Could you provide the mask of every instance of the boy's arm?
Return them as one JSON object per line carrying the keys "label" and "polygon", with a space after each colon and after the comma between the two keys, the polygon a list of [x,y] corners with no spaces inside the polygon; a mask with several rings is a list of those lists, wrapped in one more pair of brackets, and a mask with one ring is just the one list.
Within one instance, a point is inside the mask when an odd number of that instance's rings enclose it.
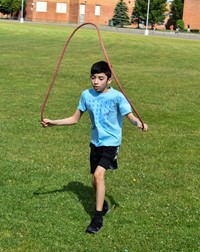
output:
{"label": "boy's arm", "polygon": [[[130,122],[131,123],[139,128],[142,128],[142,124],[140,120],[136,117],[134,116],[132,112],[126,115]],[[144,123],[144,129],[143,130],[147,131],[148,127],[148,125]]]}
{"label": "boy's arm", "polygon": [[83,112],[77,109],[74,114],[70,117],[62,119],[56,120],[52,120],[47,118],[43,119],[42,123],[43,127],[46,127],[56,125],[58,126],[71,125],[77,124],[81,117],[83,113]]}

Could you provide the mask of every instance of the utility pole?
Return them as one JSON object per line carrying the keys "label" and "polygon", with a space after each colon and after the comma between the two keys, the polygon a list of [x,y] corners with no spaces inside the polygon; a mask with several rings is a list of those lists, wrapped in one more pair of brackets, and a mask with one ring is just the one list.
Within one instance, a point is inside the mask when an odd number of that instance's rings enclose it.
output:
{"label": "utility pole", "polygon": [[23,1],[25,0],[21,0],[21,14],[20,23],[23,23],[24,21],[23,15],[24,9],[24,2]]}
{"label": "utility pole", "polygon": [[145,35],[149,36],[148,35],[149,33],[148,29],[149,21],[149,14],[150,4],[150,0],[148,0],[147,14],[146,24]]}

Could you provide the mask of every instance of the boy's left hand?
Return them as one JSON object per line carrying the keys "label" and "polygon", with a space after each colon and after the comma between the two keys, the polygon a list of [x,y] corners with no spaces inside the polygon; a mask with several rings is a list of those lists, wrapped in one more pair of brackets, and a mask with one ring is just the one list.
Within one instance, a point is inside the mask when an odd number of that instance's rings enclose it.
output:
{"label": "boy's left hand", "polygon": [[144,123],[143,126],[145,127],[142,127],[142,125],[138,128],[140,128],[144,131],[147,131],[148,129],[148,125]]}

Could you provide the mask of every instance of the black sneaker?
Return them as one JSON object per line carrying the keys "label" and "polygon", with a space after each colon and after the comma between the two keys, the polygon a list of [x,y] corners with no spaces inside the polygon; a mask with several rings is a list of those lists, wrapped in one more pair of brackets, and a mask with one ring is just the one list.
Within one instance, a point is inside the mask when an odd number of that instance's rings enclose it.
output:
{"label": "black sneaker", "polygon": [[89,233],[94,234],[99,232],[103,225],[103,217],[94,216],[92,220],[91,221],[90,225],[87,227],[86,232]]}
{"label": "black sneaker", "polygon": [[104,216],[110,211],[109,208],[107,201],[104,201],[102,212],[103,216]]}

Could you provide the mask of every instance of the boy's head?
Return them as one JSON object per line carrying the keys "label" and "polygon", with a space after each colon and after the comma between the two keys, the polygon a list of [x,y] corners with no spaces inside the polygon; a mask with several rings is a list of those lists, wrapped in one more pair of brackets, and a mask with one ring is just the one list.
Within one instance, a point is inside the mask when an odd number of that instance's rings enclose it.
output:
{"label": "boy's head", "polygon": [[99,61],[99,62],[93,64],[91,68],[91,76],[95,74],[104,73],[107,77],[109,79],[111,78],[112,74],[109,66],[107,62],[103,61]]}

